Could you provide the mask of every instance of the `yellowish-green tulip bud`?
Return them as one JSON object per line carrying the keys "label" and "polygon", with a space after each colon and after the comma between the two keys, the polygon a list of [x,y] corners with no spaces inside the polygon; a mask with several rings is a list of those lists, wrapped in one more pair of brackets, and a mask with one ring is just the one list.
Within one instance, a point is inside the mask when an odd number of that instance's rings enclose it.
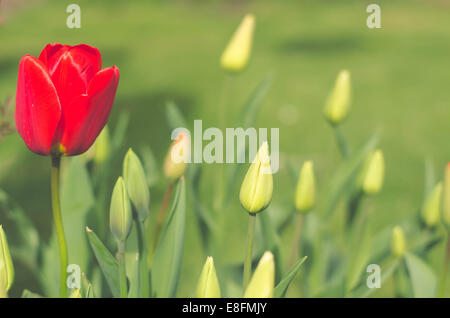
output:
{"label": "yellowish-green tulip bud", "polygon": [[7,294],[10,289],[14,279],[14,269],[6,237],[2,226],[0,224],[0,298],[7,297]]}
{"label": "yellowish-green tulip bud", "polygon": [[256,269],[244,294],[244,298],[272,298],[274,293],[275,271],[274,257],[272,253],[267,251],[262,257]]}
{"label": "yellowish-green tulip bud", "polygon": [[128,236],[131,230],[132,224],[132,214],[129,199],[126,188],[125,183],[122,177],[119,177],[114,187],[111,201],[110,210],[110,228],[113,235],[116,240],[120,242],[124,242]]}
{"label": "yellowish-green tulip bud", "polygon": [[129,197],[135,208],[139,218],[141,221],[145,220],[149,213],[150,195],[146,177],[143,167],[140,160],[130,147],[124,159],[123,166],[123,176],[126,184]]}
{"label": "yellowish-green tulip bud", "polygon": [[444,174],[444,190],[443,199],[442,216],[442,220],[445,225],[446,225],[447,229],[450,229],[450,161],[446,166]]}
{"label": "yellowish-green tulip bud", "polygon": [[207,259],[202,270],[199,280],[197,288],[196,297],[199,298],[219,298],[221,297],[219,284],[214,265],[213,257],[207,257]]}
{"label": "yellowish-green tulip bud", "polygon": [[439,182],[434,188],[431,192],[426,199],[422,208],[422,217],[425,223],[429,227],[433,227],[437,225],[440,219],[441,200],[442,194],[442,182]]}
{"label": "yellowish-green tulip bud", "polygon": [[245,210],[250,213],[253,214],[257,213],[265,209],[271,201],[273,189],[273,178],[270,165],[270,159],[267,142],[264,142],[258,151],[258,152],[249,169],[246,174],[240,190],[240,201]]}
{"label": "yellowish-green tulip bud", "polygon": [[104,163],[105,161],[108,157],[110,153],[110,137],[109,130],[108,126],[105,126],[98,137],[97,138],[94,145],[94,159],[93,159],[95,163],[100,164]]}
{"label": "yellowish-green tulip bud", "polygon": [[307,212],[311,210],[315,204],[316,196],[315,182],[315,178],[313,166],[313,161],[306,161],[303,165],[299,175],[296,191],[295,201],[296,209],[300,212]]}
{"label": "yellowish-green tulip bud", "polygon": [[383,184],[384,178],[385,167],[383,154],[381,150],[377,150],[369,156],[366,162],[365,167],[363,170],[362,186],[362,190],[367,194],[377,194],[381,189]]}
{"label": "yellowish-green tulip bud", "polygon": [[190,138],[186,133],[182,131],[174,141],[171,146],[166,157],[164,165],[164,172],[166,177],[172,182],[176,180],[181,177],[185,173],[190,152]]}
{"label": "yellowish-green tulip bud", "polygon": [[346,70],[342,70],[339,74],[336,81],[333,89],[328,98],[326,102],[325,111],[325,115],[329,122],[336,125],[343,121],[346,117],[349,111],[351,100],[351,86],[350,73]]}
{"label": "yellowish-green tulip bud", "polygon": [[392,233],[391,248],[392,254],[396,257],[400,258],[401,257],[405,254],[406,250],[406,242],[405,235],[403,229],[399,226],[395,226]]}
{"label": "yellowish-green tulip bud", "polygon": [[81,289],[79,288],[75,289],[71,292],[71,293],[69,297],[70,298],[82,298],[81,293]]}
{"label": "yellowish-green tulip bud", "polygon": [[250,57],[252,46],[254,29],[255,25],[255,17],[251,14],[247,14],[244,18],[237,30],[236,30],[221,57],[221,67],[227,71],[236,73],[244,69],[247,65]]}

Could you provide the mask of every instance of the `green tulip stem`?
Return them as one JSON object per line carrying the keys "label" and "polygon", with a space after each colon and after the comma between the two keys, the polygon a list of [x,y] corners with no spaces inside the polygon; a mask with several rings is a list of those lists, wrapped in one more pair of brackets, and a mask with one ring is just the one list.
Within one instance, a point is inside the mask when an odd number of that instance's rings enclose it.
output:
{"label": "green tulip stem", "polygon": [[358,191],[352,195],[350,197],[347,207],[347,215],[346,226],[347,228],[351,228],[357,216],[359,208],[364,197],[364,191],[360,190]]}
{"label": "green tulip stem", "polygon": [[254,234],[255,228],[256,218],[256,214],[253,214],[249,213],[248,225],[247,240],[247,245],[245,255],[244,267],[243,278],[243,287],[244,293],[246,289],[250,280],[252,263],[252,251]]}
{"label": "green tulip stem", "polygon": [[[227,74],[224,80],[222,87],[221,97],[219,101],[219,126],[225,134],[227,122],[227,108],[233,80],[233,75]],[[225,199],[226,183],[226,176],[225,161],[220,166],[219,179],[217,185],[216,194],[214,204],[214,209],[219,213],[223,205]]]}
{"label": "green tulip stem", "polygon": [[53,215],[59,247],[60,263],[60,298],[67,298],[67,283],[66,285],[67,275],[68,257],[67,246],[65,237],[60,204],[60,160],[61,160],[60,156],[52,156],[51,181],[51,192]]}
{"label": "green tulip stem", "polygon": [[171,195],[173,187],[173,183],[169,183],[166,189],[166,190],[157,219],[157,223],[155,227],[153,238],[152,242],[153,242],[152,248],[149,257],[149,267],[151,264],[152,258],[156,248],[158,241],[159,241],[160,233],[161,232],[164,219],[170,200]]}
{"label": "green tulip stem", "polygon": [[333,127],[334,132],[339,148],[344,159],[348,159],[351,153],[350,146],[347,141],[339,127],[339,126],[336,125],[334,126]]}
{"label": "green tulip stem", "polygon": [[292,249],[289,265],[289,268],[293,266],[298,257],[300,246],[302,231],[304,219],[304,213],[299,213],[298,217],[297,224],[294,236],[294,243]]}
{"label": "green tulip stem", "polygon": [[439,289],[438,297],[440,298],[444,297],[445,289],[445,284],[447,276],[448,269],[450,265],[450,233],[447,233],[447,239],[445,255],[444,263],[442,271]]}
{"label": "green tulip stem", "polygon": [[125,257],[126,255],[125,250],[126,250],[125,246],[125,242],[117,241],[118,247],[118,251],[119,271],[120,293],[120,297],[123,298],[127,298],[128,293],[127,290],[127,279],[126,272]]}
{"label": "green tulip stem", "polygon": [[135,218],[136,223],[138,243],[139,261],[139,280],[140,284],[139,289],[140,297],[144,298],[148,298],[150,296],[149,287],[149,282],[148,259],[148,247],[146,243],[147,242],[146,237],[145,225],[145,221],[143,219],[142,221],[137,218]]}

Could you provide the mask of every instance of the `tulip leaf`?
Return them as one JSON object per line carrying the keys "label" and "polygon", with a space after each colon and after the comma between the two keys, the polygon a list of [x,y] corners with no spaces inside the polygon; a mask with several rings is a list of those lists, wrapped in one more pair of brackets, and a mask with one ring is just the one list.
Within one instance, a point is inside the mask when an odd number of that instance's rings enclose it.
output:
{"label": "tulip leaf", "polygon": [[[241,120],[240,123],[244,130],[253,125],[259,110],[266,95],[271,85],[272,81],[272,76],[268,75],[265,79],[261,81],[254,91],[253,91],[248,100],[245,104],[239,116]],[[229,166],[227,170],[227,174],[226,183],[227,189],[225,197],[225,202],[227,202],[237,179],[237,176],[242,165],[234,164]],[[247,148],[247,143],[242,143],[242,146],[237,149],[236,153],[238,157],[245,153]],[[250,161],[254,159],[251,157]]]}
{"label": "tulip leaf", "polygon": [[86,230],[89,242],[91,246],[95,256],[102,271],[108,285],[114,297],[120,297],[119,269],[118,262],[93,231],[87,228]]}
{"label": "tulip leaf", "polygon": [[94,198],[93,191],[89,175],[83,161],[78,158],[72,157],[65,168],[64,177],[62,181],[61,190],[61,206],[67,244],[69,255],[69,264],[75,264],[79,265],[82,271],[86,271],[88,262],[88,253],[89,249],[87,240],[84,234],[84,230],[86,225],[86,219],[89,211],[94,205]]}
{"label": "tulip leaf", "polygon": [[[283,265],[283,261],[281,253],[281,241],[279,236],[274,225],[272,218],[272,214],[267,211],[265,213],[261,213],[260,218],[262,231],[262,235],[264,243],[264,252],[269,250],[273,253],[275,261],[276,267],[275,266],[276,274],[276,281],[281,278],[281,271],[284,267]],[[270,205],[268,209],[270,211]]]}
{"label": "tulip leaf", "polygon": [[413,289],[413,293],[414,297],[419,298],[425,298],[436,297],[437,286],[438,282],[436,276],[428,265],[418,257],[411,253],[407,253],[405,256],[407,266]]}
{"label": "tulip leaf", "polygon": [[21,298],[42,298],[42,296],[36,293],[32,292],[27,289],[24,289],[22,293]]}
{"label": "tulip leaf", "polygon": [[250,97],[244,106],[240,115],[239,118],[243,118],[241,124],[245,128],[252,126],[256,118],[258,112],[261,106],[262,102],[267,94],[272,82],[272,75],[267,75],[265,79],[260,83],[252,93]]}
{"label": "tulip leaf", "polygon": [[85,292],[85,297],[83,298],[95,298],[95,297],[92,285],[89,283],[87,287],[86,294]]}
{"label": "tulip leaf", "polygon": [[111,150],[111,155],[112,155],[118,151],[124,144],[124,140],[126,135],[126,131],[128,127],[129,119],[129,113],[125,112],[122,112],[119,117],[118,121],[115,126],[113,134],[111,140],[112,149]]}
{"label": "tulip leaf", "polygon": [[[381,268],[381,280],[380,284],[381,288],[383,287],[385,283],[393,274],[397,269],[400,263],[398,260],[394,260],[384,265],[382,263]],[[349,296],[352,298],[366,298],[370,297],[373,293],[379,290],[378,288],[369,288],[366,283],[365,281],[356,288],[354,290]]]}
{"label": "tulip leaf", "polygon": [[426,199],[433,189],[437,182],[436,177],[434,165],[432,160],[428,158],[425,161],[425,177],[424,196],[424,200]]}
{"label": "tulip leaf", "polygon": [[319,202],[319,204],[323,202],[320,207],[321,214],[325,219],[329,219],[342,197],[350,191],[352,183],[356,177],[362,165],[370,152],[374,150],[378,142],[379,134],[377,131],[355,152],[337,169],[330,182],[330,185],[327,190],[327,194],[323,197],[327,199]]}
{"label": "tulip leaf", "polygon": [[275,298],[284,298],[291,283],[294,279],[297,273],[300,269],[302,265],[306,260],[308,256],[304,256],[298,260],[284,276],[280,282],[275,288],[274,295]]}
{"label": "tulip leaf", "polygon": [[177,128],[187,128],[187,124],[183,114],[174,102],[171,101],[166,103],[166,116],[167,120],[170,130],[173,130]]}
{"label": "tulip leaf", "polygon": [[0,211],[4,212],[7,219],[12,221],[14,227],[12,229],[15,234],[15,240],[9,242],[11,249],[12,257],[20,259],[30,270],[38,270],[35,266],[38,261],[38,255],[40,243],[39,234],[31,221],[22,208],[8,197],[7,193],[0,189]]}
{"label": "tulip leaf", "polygon": [[353,246],[350,259],[350,263],[348,268],[346,286],[346,293],[350,292],[358,283],[362,273],[366,267],[370,258],[371,254],[371,243],[372,243],[370,231],[367,223],[366,223],[359,227],[359,231],[355,232]]}
{"label": "tulip leaf", "polygon": [[187,171],[188,176],[190,176],[186,179],[190,181],[190,186],[187,188],[191,191],[190,195],[193,208],[200,230],[203,246],[206,251],[209,251],[209,245],[211,241],[211,233],[215,232],[217,226],[214,219],[211,215],[210,212],[203,203],[200,198],[200,190],[199,190],[202,171],[201,165],[191,165]]}
{"label": "tulip leaf", "polygon": [[179,278],[183,251],[186,213],[186,190],[184,176],[179,180],[174,201],[170,213],[168,222],[161,235],[155,251],[151,267],[151,271],[152,293],[154,297],[159,297],[166,298],[175,296]]}
{"label": "tulip leaf", "polygon": [[141,153],[142,163],[144,168],[147,181],[149,187],[152,187],[156,185],[159,180],[160,176],[159,167],[158,165],[154,154],[150,147],[146,145],[141,150],[140,155]]}

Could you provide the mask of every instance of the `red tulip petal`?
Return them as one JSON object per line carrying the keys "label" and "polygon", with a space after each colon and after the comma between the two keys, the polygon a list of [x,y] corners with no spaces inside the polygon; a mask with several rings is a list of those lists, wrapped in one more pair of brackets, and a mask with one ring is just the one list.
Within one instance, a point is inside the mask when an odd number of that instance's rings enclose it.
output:
{"label": "red tulip petal", "polygon": [[71,103],[73,99],[85,93],[90,82],[95,75],[101,68],[101,56],[99,51],[95,48],[84,44],[75,46],[71,46],[56,44],[51,45],[49,44],[43,50],[39,58],[46,64],[48,71],[57,90],[62,108]]}
{"label": "red tulip petal", "polygon": [[[40,60],[48,67],[48,65],[51,69],[54,65],[55,58],[55,54],[59,56],[66,51],[70,46],[57,43],[53,44],[47,44],[40,54],[39,59]],[[53,63],[50,63],[49,60],[52,60]],[[53,69],[52,72],[53,74]]]}
{"label": "red tulip petal", "polygon": [[65,155],[76,155],[85,152],[93,143],[107,122],[113,103],[119,80],[119,71],[117,67],[113,66],[112,68],[106,68],[98,72],[90,82],[87,93],[76,98],[67,108],[63,109],[61,124],[61,130],[63,133],[61,144],[65,150]]}
{"label": "red tulip petal", "polygon": [[21,60],[19,65],[18,80],[16,98],[16,104],[15,117],[17,130],[26,144],[33,152],[44,155],[49,155],[52,144],[52,140],[61,115],[61,109],[57,93],[44,64],[36,58],[26,55]]}

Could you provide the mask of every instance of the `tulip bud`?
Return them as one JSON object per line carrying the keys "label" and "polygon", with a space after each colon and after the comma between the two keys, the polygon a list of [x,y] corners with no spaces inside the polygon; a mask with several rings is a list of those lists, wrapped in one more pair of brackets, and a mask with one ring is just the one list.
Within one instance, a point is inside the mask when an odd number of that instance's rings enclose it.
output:
{"label": "tulip bud", "polygon": [[213,257],[207,257],[207,259],[202,270],[199,280],[197,288],[196,297],[199,298],[221,298],[219,284],[214,265]]}
{"label": "tulip bud", "polygon": [[377,194],[381,189],[383,184],[384,178],[384,172],[385,168],[384,163],[384,158],[383,154],[381,150],[377,150],[369,156],[367,160],[364,168],[362,174],[362,188],[365,194]]}
{"label": "tulip bud", "polygon": [[14,269],[7,241],[6,236],[1,225],[0,226],[0,298],[7,296],[7,293],[10,289],[14,279]]}
{"label": "tulip bud", "polygon": [[442,182],[439,182],[434,188],[428,196],[423,205],[422,210],[422,216],[425,223],[427,227],[431,227],[435,226],[439,222],[440,216],[440,211],[442,191]]}
{"label": "tulip bud", "polygon": [[296,191],[295,201],[296,209],[300,212],[306,212],[310,211],[313,207],[315,203],[315,197],[316,193],[315,186],[315,178],[313,168],[313,161],[306,161],[303,165],[299,175]]}
{"label": "tulip bud", "polygon": [[119,177],[114,187],[111,201],[110,210],[110,228],[113,235],[116,240],[120,242],[124,242],[128,236],[131,230],[132,224],[132,217],[131,208],[125,184],[122,177]]}
{"label": "tulip bud", "polygon": [[445,168],[444,179],[444,189],[443,200],[442,215],[442,219],[443,223],[447,226],[447,229],[450,229],[450,161]]}
{"label": "tulip bud", "polygon": [[351,99],[351,88],[350,73],[346,70],[342,70],[339,74],[336,81],[333,89],[326,102],[325,111],[325,116],[331,124],[336,125],[343,121],[346,117],[348,113],[350,105]]}
{"label": "tulip bud", "polygon": [[396,257],[400,258],[401,257],[405,254],[406,250],[406,241],[403,229],[399,226],[395,226],[392,233],[391,248],[392,254]]}
{"label": "tulip bud", "polygon": [[149,213],[150,195],[148,187],[144,170],[142,166],[141,162],[135,153],[130,148],[127,153],[124,160],[123,165],[123,175],[127,188],[127,192],[131,201],[136,209],[138,216],[141,221],[145,220]]}
{"label": "tulip bud", "polygon": [[264,142],[258,152],[249,169],[246,174],[240,190],[240,201],[245,210],[250,213],[253,214],[257,213],[265,209],[271,201],[273,189],[273,179],[271,171],[269,154],[267,142]]}
{"label": "tulip bud", "polygon": [[176,140],[172,144],[166,157],[164,165],[164,171],[165,175],[170,181],[174,181],[181,177],[185,172],[186,169],[190,151],[190,143],[189,136],[185,132],[181,131]]}
{"label": "tulip bud", "polygon": [[80,288],[76,288],[78,289],[74,289],[69,296],[69,298],[82,298],[81,296],[81,292]]}
{"label": "tulip bud", "polygon": [[110,153],[110,137],[109,130],[108,126],[105,126],[98,137],[97,138],[94,145],[94,162],[98,164],[101,164],[105,162],[105,161],[108,157]]}
{"label": "tulip bud", "polygon": [[252,46],[254,29],[255,25],[255,17],[251,14],[247,14],[244,18],[240,25],[233,35],[221,57],[221,65],[224,70],[231,72],[239,72],[247,66],[251,51]]}
{"label": "tulip bud", "polygon": [[274,293],[275,271],[274,256],[270,251],[265,252],[260,261],[244,294],[244,298],[272,298]]}

